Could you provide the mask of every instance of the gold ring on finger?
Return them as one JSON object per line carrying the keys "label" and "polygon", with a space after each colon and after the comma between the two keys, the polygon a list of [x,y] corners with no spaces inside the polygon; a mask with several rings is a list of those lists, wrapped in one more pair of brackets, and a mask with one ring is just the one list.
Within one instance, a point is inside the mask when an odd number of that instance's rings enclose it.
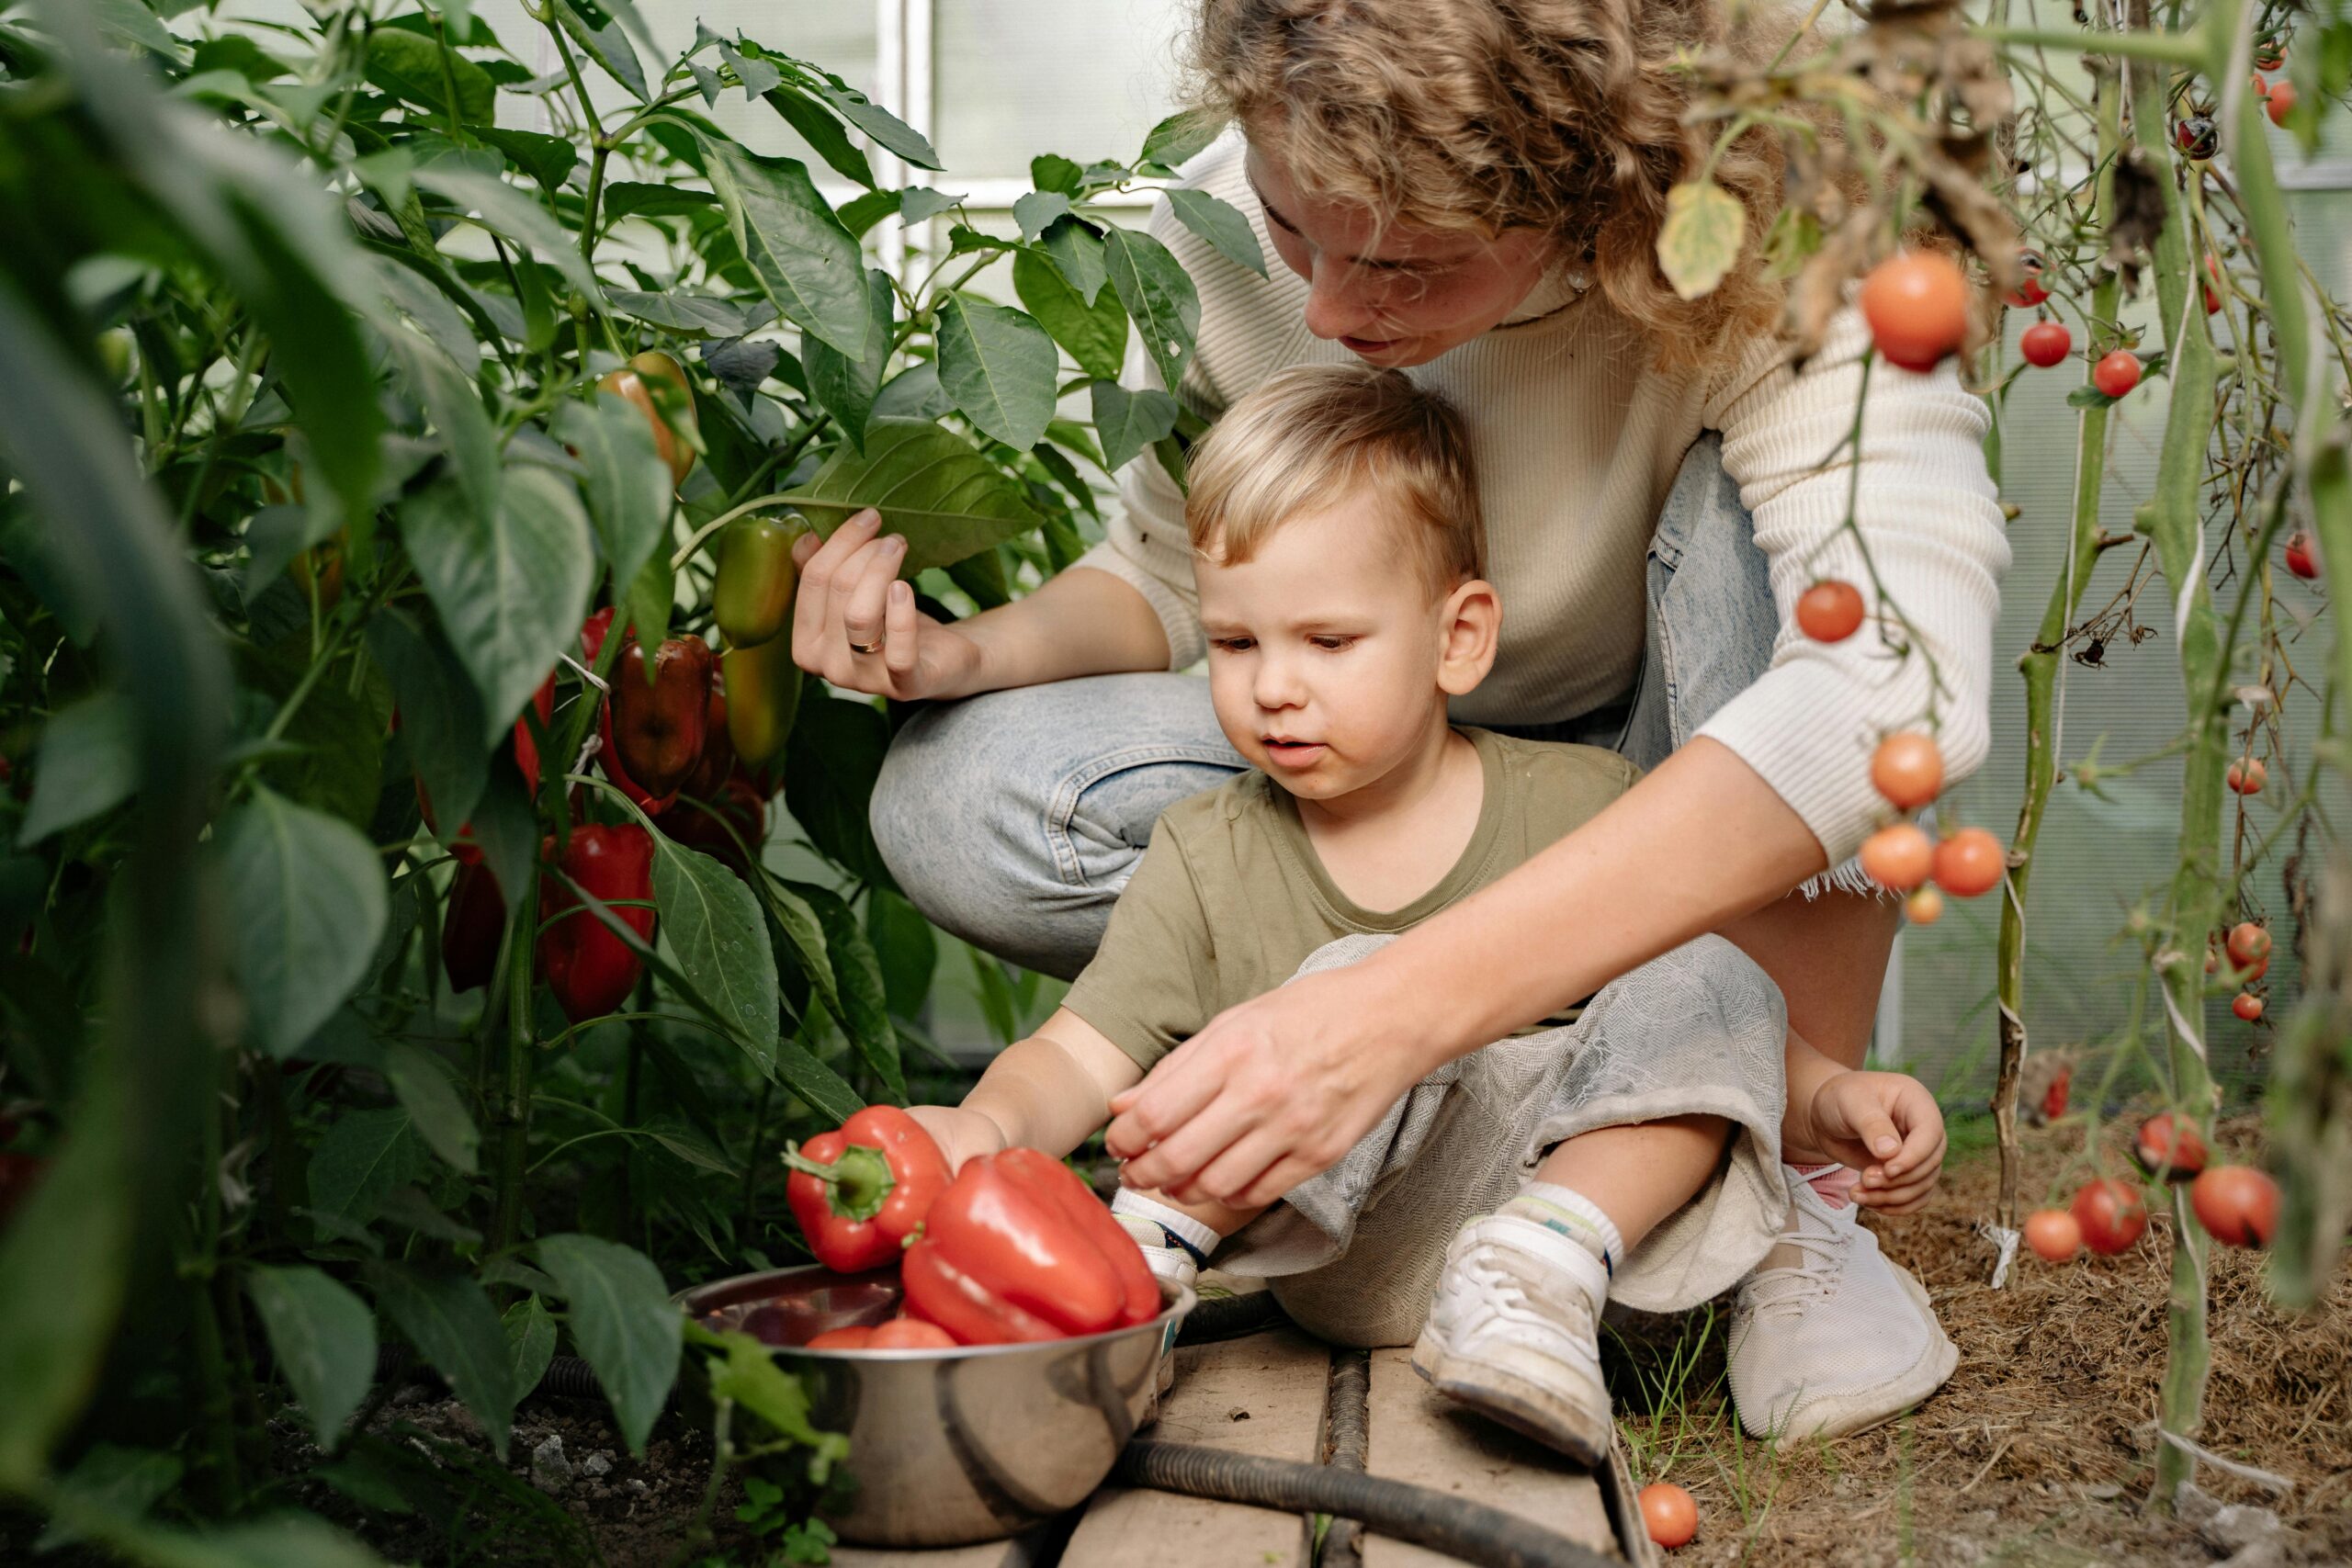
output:
{"label": "gold ring on finger", "polygon": [[880,640],[870,644],[862,644],[851,639],[848,645],[853,652],[863,655],[871,655],[879,651],[882,646]]}

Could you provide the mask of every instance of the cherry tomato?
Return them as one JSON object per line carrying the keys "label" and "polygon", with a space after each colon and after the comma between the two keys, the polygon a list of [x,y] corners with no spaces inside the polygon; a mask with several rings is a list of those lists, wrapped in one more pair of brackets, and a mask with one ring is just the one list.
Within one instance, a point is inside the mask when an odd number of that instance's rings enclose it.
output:
{"label": "cherry tomato", "polygon": [[1919,886],[1928,877],[1932,861],[1932,846],[1926,832],[1915,824],[1898,823],[1875,831],[1861,847],[1859,858],[1863,871],[1875,882],[1894,891],[1906,891]]}
{"label": "cherry tomato", "polygon": [[2210,161],[2218,150],[2218,130],[2210,118],[2199,114],[2185,118],[2177,125],[2175,131],[2176,145],[2183,155],[2197,161]]}
{"label": "cherry tomato", "polygon": [[2272,91],[2269,82],[2258,72],[2250,77],[2250,85],[2252,91],[2259,97],[2267,99]]}
{"label": "cherry tomato", "polygon": [[2246,1166],[2224,1165],[2210,1168],[2196,1179],[2190,1191],[2191,1204],[2199,1223],[2214,1239],[2232,1247],[2267,1247],[2275,1231],[2280,1195],[2276,1183],[2265,1173]]}
{"label": "cherry tomato", "polygon": [[1656,1543],[1671,1551],[1692,1540],[1697,1531],[1697,1505],[1690,1493],[1675,1483],[1657,1482],[1643,1487],[1637,1497],[1647,1532]]}
{"label": "cherry tomato", "polygon": [[1837,643],[1852,635],[1860,626],[1866,612],[1860,592],[1851,582],[1834,579],[1816,581],[1801,595],[1795,612],[1798,627],[1808,638],[1824,643]]}
{"label": "cherry tomato", "polygon": [[2267,113],[2273,126],[2283,127],[2297,105],[2297,91],[2290,81],[2281,80],[2272,86],[2267,94]]}
{"label": "cherry tomato", "polygon": [[1940,841],[1934,850],[1933,874],[1938,886],[1956,897],[1973,898],[1999,884],[2006,871],[2006,851],[1996,837],[1982,828],[1973,827],[1963,829]]}
{"label": "cherry tomato", "polygon": [[2071,1067],[2061,1069],[2045,1092],[2042,1109],[2045,1120],[2054,1121],[2065,1115],[2068,1107],[2071,1081]]}
{"label": "cherry tomato", "polygon": [[2286,50],[2282,41],[2274,39],[2257,44],[2253,56],[2253,63],[2258,71],[2276,73],[2283,68],[2286,59]]}
{"label": "cherry tomato", "polygon": [[1871,781],[1881,795],[1898,808],[1912,809],[1929,804],[1940,791],[1944,776],[1943,760],[1933,738],[1922,732],[1907,731],[1887,736],[1875,750],[1871,763]]}
{"label": "cherry tomato", "polygon": [[2134,1152],[2143,1168],[2152,1175],[2162,1170],[2170,1180],[2191,1179],[2205,1168],[2208,1154],[2204,1140],[2193,1120],[2177,1112],[2164,1112],[2143,1121],[2135,1138]]}
{"label": "cherry tomato", "polygon": [[957,1343],[945,1330],[933,1324],[914,1318],[902,1316],[888,1321],[871,1330],[865,1348],[876,1349],[936,1348],[953,1348]]}
{"label": "cherry tomato", "polygon": [[2221,265],[2218,258],[2209,251],[2204,257],[2205,265],[2210,280],[2203,288],[2204,305],[2207,315],[2217,313],[2222,302],[2220,291],[2226,287]]}
{"label": "cherry tomato", "polygon": [[1961,347],[1966,332],[1968,286],[1958,265],[1945,255],[1923,252],[1903,252],[1878,265],[1864,279],[1859,299],[1879,353],[1892,364],[1915,371],[1928,371]]}
{"label": "cherry tomato", "polygon": [[2045,1261],[2055,1263],[2070,1261],[2082,1247],[2083,1232],[2080,1224],[2069,1211],[2055,1209],[2041,1209],[2029,1215],[2024,1224],[2023,1233],[2027,1244],[2037,1256]]}
{"label": "cherry tomato", "polygon": [[2049,298],[2049,292],[2039,280],[2046,268],[2046,263],[2039,254],[2030,250],[2020,251],[2018,258],[2023,279],[2018,288],[2006,297],[2007,303],[2014,308],[2030,308],[2041,304]]}
{"label": "cherry tomato", "polygon": [[2272,949],[2272,938],[2267,928],[2255,921],[2244,921],[2232,928],[2226,939],[2226,949],[2234,965],[2242,967],[2267,960]]}
{"label": "cherry tomato", "polygon": [[2286,564],[2292,574],[2306,581],[2316,580],[2320,575],[2320,570],[2310,536],[2306,533],[2299,532],[2290,537],[2285,548]]}
{"label": "cherry tomato", "polygon": [[805,1348],[814,1349],[861,1349],[872,1348],[872,1340],[879,1330],[871,1326],[850,1326],[825,1331],[808,1340]]}
{"label": "cherry tomato", "polygon": [[2030,364],[2038,367],[2051,367],[2062,362],[2071,351],[2071,332],[2064,323],[2043,320],[2028,327],[2020,336],[2019,344],[2021,355]]}
{"label": "cherry tomato", "polygon": [[2090,1181],[2078,1190],[2070,1205],[2071,1213],[2079,1226],[2086,1245],[2095,1253],[2110,1257],[2129,1249],[2145,1231],[2148,1221],[2146,1207],[2138,1185],[2117,1179],[2106,1179]]}
{"label": "cherry tomato", "polygon": [[2266,1005],[2263,998],[2251,992],[2242,992],[2233,999],[2232,1010],[2234,1015],[2242,1021],[2251,1022],[2259,1021],[2264,1014]]}
{"label": "cherry tomato", "polygon": [[2248,796],[2260,794],[2267,781],[2267,768],[2259,758],[2243,758],[2232,761],[2225,774],[2225,782],[2233,792]]}
{"label": "cherry tomato", "polygon": [[2121,399],[2139,384],[2143,367],[2138,356],[2129,350],[2119,349],[2110,352],[2099,359],[2094,367],[2093,379],[2098,389],[2110,399]]}
{"label": "cherry tomato", "polygon": [[1935,888],[1923,886],[1911,893],[1905,902],[1905,912],[1910,922],[1916,925],[1931,925],[1941,917],[1944,908],[1944,898]]}

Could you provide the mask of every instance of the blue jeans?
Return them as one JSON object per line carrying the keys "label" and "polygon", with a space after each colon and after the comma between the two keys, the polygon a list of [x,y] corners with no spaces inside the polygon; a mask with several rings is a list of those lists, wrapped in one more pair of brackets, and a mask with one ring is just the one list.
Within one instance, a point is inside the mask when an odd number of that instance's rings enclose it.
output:
{"label": "blue jeans", "polygon": [[[906,723],[892,744],[871,804],[871,823],[883,856],[902,889],[933,922],[982,949],[1044,974],[1074,978],[1097,949],[1110,912],[1167,805],[1219,784],[1247,765],[1217,727],[1204,678],[1160,672],[1100,676],[992,693],[930,707]],[[1721,464],[1719,438],[1705,434],[1682,462],[1648,554],[1646,651],[1635,689],[1604,712],[1561,723],[1491,726],[1531,737],[1609,746],[1645,768],[1654,766],[1767,668],[1781,625],[1750,517]]]}

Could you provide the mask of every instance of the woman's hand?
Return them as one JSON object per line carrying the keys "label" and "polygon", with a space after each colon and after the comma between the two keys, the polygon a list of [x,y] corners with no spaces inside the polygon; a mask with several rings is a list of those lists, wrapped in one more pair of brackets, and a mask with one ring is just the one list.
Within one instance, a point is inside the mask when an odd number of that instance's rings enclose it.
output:
{"label": "woman's hand", "polygon": [[1223,1013],[1159,1063],[1143,1083],[1114,1098],[1106,1146],[1125,1163],[1122,1179],[1127,1186],[1163,1191],[1180,1202],[1212,1201],[1242,1210],[1261,1208],[1338,1161],[1429,1068],[1409,1052],[1362,1027],[1364,1020],[1393,1016],[1373,998],[1374,978],[1361,964],[1299,978]]}
{"label": "woman's hand", "polygon": [[1005,1134],[994,1121],[983,1113],[956,1107],[918,1105],[908,1107],[908,1114],[929,1133],[945,1157],[951,1172],[958,1171],[967,1159],[1001,1152],[1008,1145]]}
{"label": "woman's hand", "polygon": [[1841,1163],[1861,1173],[1852,1196],[1858,1203],[1893,1215],[1920,1209],[1936,1186],[1946,1147],[1945,1122],[1932,1096],[1917,1079],[1902,1073],[1847,1071],[1831,1076],[1816,1089],[1809,1107],[1810,1136],[1782,1153],[1791,1160]]}
{"label": "woman's hand", "polygon": [[800,574],[792,632],[794,662],[838,687],[903,701],[961,696],[979,688],[980,649],[971,637],[917,610],[911,585],[898,579],[908,547],[903,536],[880,536],[880,514],[870,509],[853,515],[827,540],[809,534],[796,543],[793,556]]}

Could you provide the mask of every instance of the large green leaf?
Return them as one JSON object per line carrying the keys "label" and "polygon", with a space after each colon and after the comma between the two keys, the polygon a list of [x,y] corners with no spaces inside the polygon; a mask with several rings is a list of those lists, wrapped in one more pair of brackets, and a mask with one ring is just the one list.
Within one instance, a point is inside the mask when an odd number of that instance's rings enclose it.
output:
{"label": "large green leaf", "polygon": [[576,0],[553,0],[554,17],[591,58],[641,102],[649,98],[648,84],[641,64],[617,17],[591,21]]}
{"label": "large green leaf", "polygon": [[564,138],[515,130],[500,130],[484,125],[475,127],[474,133],[503,153],[511,165],[530,175],[552,199],[579,160],[573,142]]}
{"label": "large green leaf", "polygon": [[851,141],[839,117],[831,108],[793,85],[780,83],[764,90],[761,96],[836,173],[871,191],[876,183],[865,152]]}
{"label": "large green leaf", "polygon": [[885,716],[864,698],[826,698],[804,702],[785,755],[787,807],[820,851],[865,882],[895,886],[872,837],[868,816],[873,789],[890,740]]}
{"label": "large green leaf", "polygon": [[868,506],[879,508],[887,529],[905,535],[910,547],[901,570],[908,577],[931,566],[946,566],[1037,526],[1039,517],[1016,484],[958,434],[930,422],[876,417],[869,425],[865,453],[841,446],[799,491],[780,498],[800,508],[820,533],[828,536],[853,513]]}
{"label": "large green leaf", "polygon": [[469,375],[425,338],[402,327],[384,334],[405,379],[417,394],[448,453],[453,474],[478,510],[487,512],[495,505],[502,479],[500,439]]}
{"label": "large green leaf", "polygon": [[567,1320],[574,1340],[598,1376],[632,1453],[642,1453],[646,1437],[674,1382],[682,1347],[682,1318],[657,1268],[639,1251],[617,1244],[576,1234],[542,1237],[536,1249],[540,1265],[557,1280],[568,1304]]}
{"label": "large green leaf", "polygon": [[804,165],[791,159],[757,157],[729,140],[706,139],[711,180],[727,211],[733,238],[768,298],[784,316],[846,355],[863,355],[869,314],[865,270],[857,244],[818,192]]}
{"label": "large green leaf", "polygon": [[552,471],[518,464],[505,477],[494,513],[476,512],[454,481],[445,479],[407,500],[400,512],[409,553],[443,617],[451,641],[482,697],[486,741],[506,730],[578,633],[594,580],[591,529],[572,485]]}
{"label": "large green leaf", "polygon": [[[59,1484],[59,1491],[73,1497],[74,1506],[97,1511],[119,1521],[141,1519],[180,1480],[186,1468],[177,1455],[153,1450],[127,1448],[102,1441],[94,1443]],[[84,1533],[60,1517],[54,1517],[33,1544],[38,1554],[86,1539]]]}
{"label": "large green leaf", "polygon": [[307,1171],[311,1210],[330,1219],[363,1225],[375,1217],[386,1196],[394,1189],[420,1179],[430,1168],[431,1155],[404,1107],[348,1111],[327,1131],[312,1153]]}
{"label": "large green leaf", "polygon": [[745,1044],[763,1076],[772,1073],[778,1030],[779,987],[774,954],[766,941],[757,902],[749,888],[722,863],[656,832],[653,884],[661,942],[674,957],[678,969]]}
{"label": "large green leaf", "polygon": [[1261,247],[1247,218],[1231,205],[1202,189],[1174,186],[1164,192],[1177,219],[1225,257],[1266,277],[1268,269]]}
{"label": "large green leaf", "polygon": [[481,223],[514,242],[529,247],[541,260],[558,268],[592,303],[604,300],[603,289],[571,237],[548,212],[524,191],[500,178],[447,162],[416,169],[413,176],[416,186],[451,202],[458,209],[480,213]]}
{"label": "large green leaf", "polygon": [[895,115],[847,85],[840,77],[810,69],[810,87],[870,139],[915,166],[934,172],[944,167],[928,139]]}
{"label": "large green leaf", "polygon": [[226,883],[232,954],[256,1042],[281,1060],[304,1043],[366,976],[388,917],[388,894],[381,863],[367,839],[345,822],[293,803],[257,784],[249,802],[231,814],[219,831],[219,862]]}
{"label": "large green leaf", "polygon": [[403,100],[445,115],[448,110],[447,82],[454,79],[458,118],[469,123],[489,121],[494,113],[496,85],[481,67],[451,49],[446,52],[435,40],[401,29],[379,28],[368,34],[367,79]]}
{"label": "large green leaf", "polygon": [[383,1314],[447,1380],[453,1392],[482,1426],[501,1461],[506,1457],[515,1395],[504,1327],[489,1298],[478,1282],[465,1276],[433,1274],[396,1263],[370,1265],[367,1275]]}
{"label": "large green leaf", "polygon": [[1219,117],[1196,111],[1181,111],[1159,121],[1148,134],[1138,161],[1173,169],[1206,149],[1223,130],[1227,121]]}
{"label": "large green leaf", "polygon": [[877,888],[868,892],[864,924],[884,982],[888,1011],[910,1020],[918,1016],[930,990],[938,958],[937,938],[928,919],[902,895]]}
{"label": "large green leaf", "polygon": [[226,1528],[192,1531],[137,1521],[78,1498],[57,1496],[51,1499],[59,1517],[72,1524],[83,1538],[106,1543],[117,1557],[152,1568],[385,1568],[384,1561],[355,1539],[306,1513],[279,1513]]}
{"label": "large green leaf", "polygon": [[878,959],[853,911],[838,894],[820,886],[794,881],[786,886],[814,911],[821,926],[836,983],[831,1001],[837,1021],[895,1100],[903,1102],[907,1090]]}
{"label": "large green leaf", "polygon": [[1072,287],[1090,309],[1094,307],[1108,278],[1104,242],[1095,229],[1075,217],[1064,217],[1054,221],[1043,231],[1042,245]]}
{"label": "large green leaf", "polygon": [[876,268],[867,273],[866,285],[868,312],[864,353],[854,356],[843,355],[820,337],[804,337],[800,352],[810,390],[820,406],[833,417],[854,450],[864,451],[867,424],[891,354],[895,327],[895,294],[888,275]]}
{"label": "large green leaf", "polygon": [[382,669],[396,700],[408,756],[435,807],[441,831],[453,836],[473,813],[489,774],[480,703],[471,681],[444,640],[396,607],[386,606],[370,617],[366,632],[368,650]]}
{"label": "large green leaf", "polygon": [[582,483],[590,515],[616,590],[626,592],[667,534],[673,485],[671,470],[660,456],[650,425],[640,411],[616,393],[602,392],[592,402],[567,402],[559,409],[555,425],[556,437],[576,452],[586,471]]}
{"label": "large green leaf", "polygon": [[1051,336],[1032,318],[1020,311],[952,294],[934,306],[941,385],[983,434],[1023,451],[1040,439],[1054,412],[1058,360]]}
{"label": "large green leaf", "polygon": [[254,1267],[247,1269],[244,1282],[268,1337],[276,1365],[293,1390],[322,1448],[335,1448],[345,1420],[356,1410],[374,1378],[378,1339],[372,1313],[359,1296],[315,1267]]}
{"label": "large green leaf", "polygon": [[[372,824],[382,787],[381,764],[392,708],[392,694],[377,668],[356,652],[333,661],[311,683],[303,702],[294,709],[279,738],[291,751],[270,756],[261,771],[261,781],[286,796],[366,830]],[[241,680],[250,690],[283,705],[311,671],[308,637],[303,635],[264,654],[242,649],[236,664]]]}
{"label": "large green leaf", "polygon": [[527,1398],[544,1377],[552,1359],[558,1338],[554,1320],[542,1304],[537,1294],[533,1292],[506,1309],[502,1321],[507,1337],[510,1379],[518,1399]]}
{"label": "large green leaf", "polygon": [[1172,396],[1153,387],[1132,392],[1113,380],[1098,378],[1090,389],[1094,426],[1102,443],[1105,470],[1114,473],[1153,443],[1171,434],[1177,421],[1179,407]]}
{"label": "large green leaf", "polygon": [[43,729],[36,756],[33,796],[18,833],[17,843],[29,846],[57,831],[101,815],[129,798],[135,785],[134,715],[128,699],[110,692],[92,696],[56,712]]}
{"label": "large green leaf", "polygon": [[1198,295],[1192,281],[1166,247],[1147,234],[1114,227],[1104,233],[1105,263],[1112,286],[1137,328],[1168,390],[1176,391],[1193,353],[1200,315]]}
{"label": "large green leaf", "polygon": [[1114,294],[1097,293],[1091,307],[1055,263],[1031,251],[1016,252],[1012,265],[1013,285],[1021,301],[1086,375],[1115,380],[1123,367],[1129,333],[1127,315]]}
{"label": "large green leaf", "polygon": [[386,1076],[416,1130],[435,1153],[463,1175],[476,1174],[480,1133],[446,1069],[421,1046],[403,1041],[387,1041],[384,1053]]}

